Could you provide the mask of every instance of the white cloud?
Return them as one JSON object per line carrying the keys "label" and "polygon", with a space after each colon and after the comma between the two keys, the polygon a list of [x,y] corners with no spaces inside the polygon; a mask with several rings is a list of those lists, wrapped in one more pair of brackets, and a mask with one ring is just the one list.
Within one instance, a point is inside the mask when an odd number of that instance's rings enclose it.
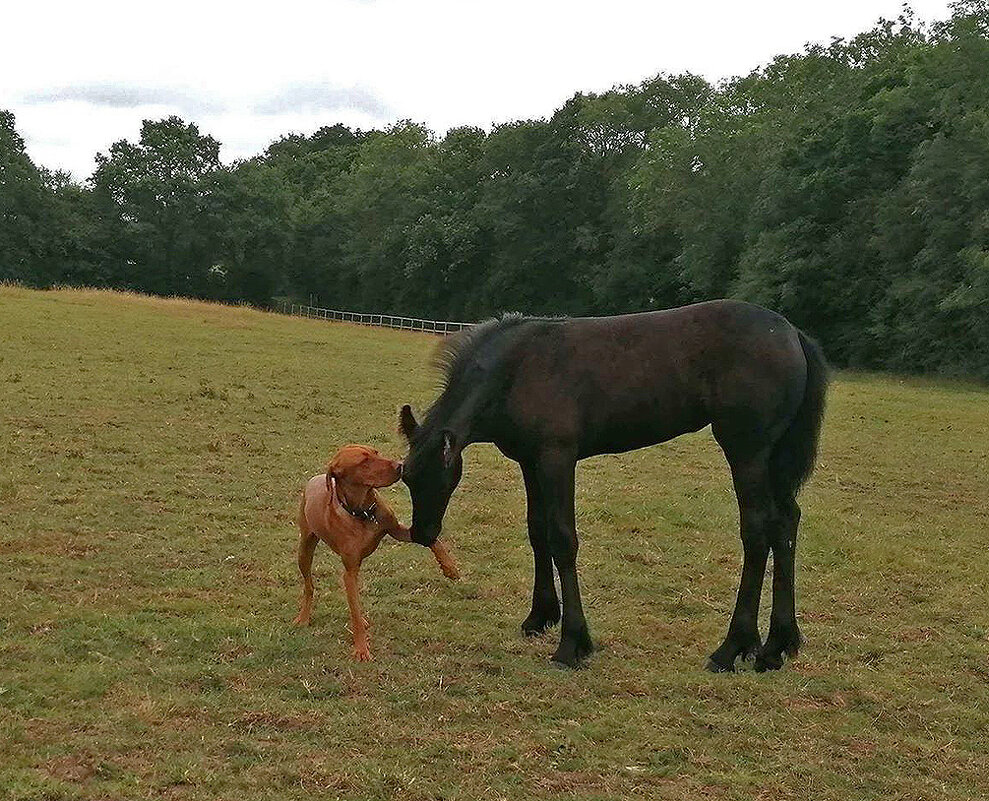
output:
{"label": "white cloud", "polygon": [[320,81],[304,81],[291,83],[254,105],[255,113],[266,115],[309,112],[352,110],[365,113],[375,118],[382,119],[389,117],[391,112],[387,105],[367,89],[360,87],[340,88]]}
{"label": "white cloud", "polygon": [[[11,108],[33,158],[44,166],[69,168],[78,178],[91,172],[94,154],[120,138],[138,135],[141,119],[179,114],[222,141],[226,160],[258,152],[284,132],[308,132],[335,121],[367,128],[409,118],[427,123],[439,133],[458,124],[488,125],[513,119],[548,115],[576,90],[600,91],[618,83],[635,83],[660,72],[691,71],[712,79],[745,73],[780,53],[798,51],[807,41],[827,41],[833,36],[850,36],[871,27],[880,16],[897,17],[902,0],[833,0],[828,3],[796,3],[791,0],[696,0],[692,3],[556,0],[435,0],[323,1],[284,0],[275,6],[177,0],[167,5],[99,0],[86,3],[23,3],[4,10],[4,43],[0,51],[0,108]],[[914,0],[913,5],[923,19],[944,18],[948,0]]]}
{"label": "white cloud", "polygon": [[71,84],[50,89],[29,91],[20,100],[26,105],[37,105],[76,101],[86,104],[111,108],[140,108],[150,106],[165,106],[178,108],[191,117],[224,110],[223,101],[189,89],[164,86],[147,86],[106,82],[107,83]]}

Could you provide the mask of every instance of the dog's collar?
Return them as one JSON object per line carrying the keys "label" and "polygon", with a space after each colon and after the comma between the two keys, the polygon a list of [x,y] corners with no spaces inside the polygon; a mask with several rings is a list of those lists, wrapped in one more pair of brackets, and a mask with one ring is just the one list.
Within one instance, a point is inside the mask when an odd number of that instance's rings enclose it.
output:
{"label": "dog's collar", "polygon": [[375,512],[377,504],[375,503],[365,509],[350,509],[341,499],[341,505],[350,515],[359,520],[365,521],[376,522]]}
{"label": "dog's collar", "polygon": [[335,479],[331,479],[333,483],[333,492],[343,509],[353,517],[359,520],[367,522],[377,522],[375,514],[377,503],[373,503],[368,507],[364,509],[351,509],[347,504],[341,494],[336,492]]}

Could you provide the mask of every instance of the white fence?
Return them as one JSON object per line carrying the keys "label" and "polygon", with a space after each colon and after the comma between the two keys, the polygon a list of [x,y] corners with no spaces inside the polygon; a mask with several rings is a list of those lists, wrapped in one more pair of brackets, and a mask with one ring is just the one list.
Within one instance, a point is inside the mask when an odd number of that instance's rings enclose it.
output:
{"label": "white fence", "polygon": [[350,322],[362,325],[374,326],[441,334],[449,334],[471,327],[474,323],[430,320],[383,314],[366,314],[355,312],[326,309],[307,305],[292,304],[287,310],[289,314],[311,318]]}

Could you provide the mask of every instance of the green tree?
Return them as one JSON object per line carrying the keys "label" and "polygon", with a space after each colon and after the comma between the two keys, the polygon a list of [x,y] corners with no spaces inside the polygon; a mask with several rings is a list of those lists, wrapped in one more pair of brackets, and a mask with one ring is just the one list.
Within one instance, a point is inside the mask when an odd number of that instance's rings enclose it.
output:
{"label": "green tree", "polygon": [[309,137],[295,136],[283,138],[269,147],[262,161],[281,176],[281,185],[290,197],[291,248],[284,266],[285,283],[282,287],[286,293],[307,300],[310,296],[325,304],[338,304],[353,294],[353,283],[347,279],[343,248],[347,237],[344,217],[339,207],[340,187],[358,156],[366,134],[340,125],[322,127]]}
{"label": "green tree", "polygon": [[464,316],[475,293],[476,282],[485,269],[484,254],[479,226],[474,216],[474,208],[485,177],[482,160],[486,137],[479,128],[465,127],[450,130],[445,137],[432,148],[432,184],[429,189],[427,208],[404,228],[403,275],[399,304],[411,313],[443,319],[459,319]]}
{"label": "green tree", "polygon": [[23,139],[17,133],[13,114],[0,109],[0,280],[15,281],[37,286],[48,286],[57,279],[58,260],[61,232],[58,223],[53,193],[49,184],[47,174],[37,168],[26,153]]}
{"label": "green tree", "polygon": [[111,248],[116,258],[115,283],[154,293],[210,296],[210,272],[216,257],[215,223],[211,211],[212,176],[219,168],[219,143],[210,136],[200,134],[196,125],[185,123],[176,116],[158,121],[144,121],[138,144],[122,140],[113,144],[108,154],[97,154],[97,168],[91,179],[98,212],[112,232]]}
{"label": "green tree", "polygon": [[245,301],[257,306],[267,306],[278,289],[285,287],[292,250],[294,230],[292,223],[293,194],[286,185],[285,177],[280,171],[261,160],[249,160],[232,168],[216,170],[210,177],[209,208],[215,218],[217,263],[211,267],[211,281],[216,287],[214,294],[227,300]]}
{"label": "green tree", "polygon": [[424,126],[406,121],[364,139],[351,169],[340,177],[334,202],[344,234],[340,264],[330,303],[364,310],[391,313],[407,313],[398,302],[406,290],[405,255],[409,228],[428,211],[435,180],[435,151],[433,134]]}

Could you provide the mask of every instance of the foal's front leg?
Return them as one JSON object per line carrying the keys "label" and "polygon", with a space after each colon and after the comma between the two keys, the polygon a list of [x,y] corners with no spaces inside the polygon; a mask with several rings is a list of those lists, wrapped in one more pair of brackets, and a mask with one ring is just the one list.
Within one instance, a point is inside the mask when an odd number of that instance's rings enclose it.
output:
{"label": "foal's front leg", "polygon": [[527,498],[527,520],[528,534],[534,557],[534,576],[531,611],[521,625],[524,636],[535,636],[541,634],[548,628],[559,622],[561,615],[553,574],[553,565],[547,535],[547,526],[544,506],[540,495],[539,484],[535,468],[522,464],[522,469]]}
{"label": "foal's front leg", "polygon": [[552,661],[574,669],[594,650],[582,608],[576,566],[578,543],[575,521],[574,495],[575,467],[576,460],[568,454],[554,452],[543,456],[540,460],[538,478],[541,496],[544,505],[547,536],[550,552],[560,577],[563,600],[562,632],[559,646]]}

